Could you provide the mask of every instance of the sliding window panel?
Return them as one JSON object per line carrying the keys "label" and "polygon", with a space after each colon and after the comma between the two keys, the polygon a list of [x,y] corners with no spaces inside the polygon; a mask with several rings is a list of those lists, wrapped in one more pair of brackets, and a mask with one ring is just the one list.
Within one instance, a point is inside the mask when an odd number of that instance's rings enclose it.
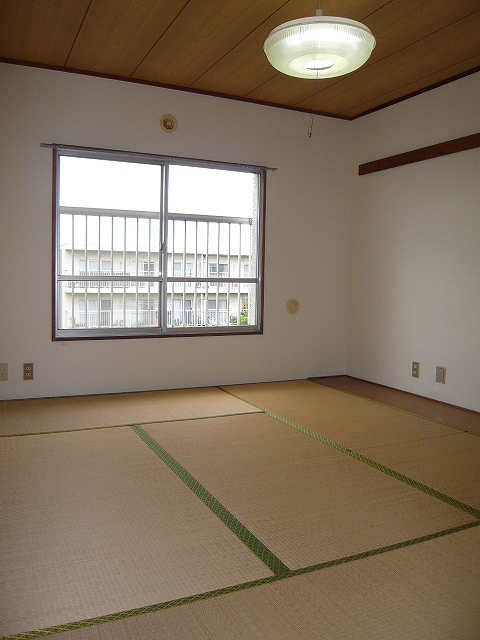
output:
{"label": "sliding window panel", "polygon": [[54,146],[56,197],[55,206],[54,339],[184,335],[249,332],[258,333],[262,327],[261,317],[263,206],[264,169],[111,151]]}

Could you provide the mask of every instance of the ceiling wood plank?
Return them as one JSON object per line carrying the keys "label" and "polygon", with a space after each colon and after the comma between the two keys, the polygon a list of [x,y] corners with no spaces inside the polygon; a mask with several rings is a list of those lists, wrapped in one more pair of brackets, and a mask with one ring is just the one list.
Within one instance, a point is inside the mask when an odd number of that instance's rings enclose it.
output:
{"label": "ceiling wood plank", "polygon": [[296,78],[277,73],[275,76],[258,88],[246,95],[250,99],[264,101],[268,101],[274,104],[285,104],[291,106],[302,103],[301,108],[305,108],[303,103],[310,100],[320,86],[325,87],[335,83],[335,79],[317,81],[313,79],[304,79]]}
{"label": "ceiling wood plank", "polygon": [[[479,51],[480,11],[464,19],[456,22],[407,48],[379,61],[373,65],[362,68],[319,93],[317,97],[318,108],[324,111],[336,113],[353,108],[377,96],[383,96],[399,87],[407,87],[414,82],[423,81],[425,87],[431,84],[430,76],[465,61],[470,65]],[[303,108],[307,108],[307,101],[302,101],[294,105]],[[452,41],[458,42],[454,49],[447,45]],[[408,88],[404,93],[409,93]]]}
{"label": "ceiling wood plank", "polygon": [[89,0],[1,0],[0,5],[0,57],[53,66],[64,66],[89,4]]}
{"label": "ceiling wood plank", "polygon": [[[215,92],[215,87],[222,86],[226,94],[246,96],[251,91],[279,73],[269,63],[263,51],[263,44],[270,31],[283,22],[293,19],[292,8],[288,2],[281,7],[242,40],[230,51],[207,70],[201,77],[191,84],[192,88]],[[311,4],[311,0],[299,0],[297,8],[300,15],[307,11]]]}
{"label": "ceiling wood plank", "polygon": [[390,105],[422,92],[427,91],[469,73],[473,69],[480,72],[480,53],[478,56],[450,67],[432,75],[413,82],[406,86],[399,87],[394,90],[358,105],[339,114],[348,119],[356,118],[376,110],[382,108],[386,105]]}
{"label": "ceiling wood plank", "polygon": [[418,2],[418,0],[391,0],[391,2],[365,19],[364,23],[369,27],[376,37],[377,44],[367,65],[373,64],[380,59],[391,55],[478,11],[479,7],[478,0],[439,0],[428,2]]}
{"label": "ceiling wood plank", "polygon": [[93,0],[68,61],[68,66],[72,68],[129,77],[186,5],[189,0],[163,0],[160,7],[159,0]]}
{"label": "ceiling wood plank", "polygon": [[148,80],[154,80],[160,78],[162,83],[189,87],[213,65],[253,31],[259,23],[264,21],[283,4],[285,0],[265,0],[261,2],[252,2],[248,0],[217,0],[212,2],[190,2],[136,71],[133,77]]}

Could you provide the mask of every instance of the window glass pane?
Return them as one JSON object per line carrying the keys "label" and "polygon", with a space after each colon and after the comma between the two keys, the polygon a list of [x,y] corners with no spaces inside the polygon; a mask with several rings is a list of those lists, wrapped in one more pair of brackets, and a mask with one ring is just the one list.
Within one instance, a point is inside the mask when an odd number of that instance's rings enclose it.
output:
{"label": "window glass pane", "polygon": [[168,227],[168,239],[167,250],[169,258],[168,276],[181,277],[186,273],[185,264],[190,262],[195,277],[233,277],[238,278],[255,277],[255,273],[244,266],[256,264],[252,256],[253,245],[252,240],[252,225],[247,223],[243,224],[234,223],[200,222],[196,224],[182,220],[170,220]]}
{"label": "window glass pane", "polygon": [[188,213],[186,214],[252,218],[256,205],[256,175],[249,172],[176,165],[170,165],[169,173],[168,209],[172,213]]}
{"label": "window glass pane", "polygon": [[[117,160],[121,152],[108,160],[104,151],[95,158],[89,150],[75,158],[71,151],[59,154],[59,198],[57,203],[55,331],[58,337],[79,337],[118,335],[155,335],[182,332],[191,328],[199,332],[215,332],[215,328],[244,327],[259,331],[260,321],[256,300],[259,290],[258,268],[259,198],[260,173],[199,166],[185,166],[162,160],[157,164]],[[161,193],[168,195],[164,203],[161,199]]]}
{"label": "window glass pane", "polygon": [[238,285],[238,283],[218,284],[207,283],[196,287],[188,283],[177,283],[170,289],[167,301],[167,327],[181,327],[250,326],[256,323],[255,305],[251,296],[255,294],[255,287],[251,285]]}
{"label": "window glass pane", "polygon": [[60,156],[60,206],[146,211],[160,211],[161,166],[154,165],[90,158],[66,156]]}
{"label": "window glass pane", "polygon": [[[57,298],[57,323],[59,329],[118,327],[133,328],[131,327],[157,326],[159,304],[158,287],[157,283],[139,283],[120,281],[108,282],[98,281],[63,281],[59,283]],[[100,314],[97,312],[100,306]]]}
{"label": "window glass pane", "polygon": [[[174,297],[169,297],[167,303],[167,326],[181,328],[201,327],[216,326],[217,319],[216,304],[215,299],[210,299],[206,297],[205,290],[200,293],[175,292]],[[226,300],[219,305],[223,310],[223,319],[227,319],[226,308]],[[227,325],[226,320],[222,324]]]}

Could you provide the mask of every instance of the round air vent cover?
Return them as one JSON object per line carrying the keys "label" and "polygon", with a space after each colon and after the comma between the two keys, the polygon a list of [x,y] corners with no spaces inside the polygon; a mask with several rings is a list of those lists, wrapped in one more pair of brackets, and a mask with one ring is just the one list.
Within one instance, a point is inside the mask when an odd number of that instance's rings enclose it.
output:
{"label": "round air vent cover", "polygon": [[161,117],[160,121],[161,127],[164,131],[169,133],[175,131],[177,128],[178,124],[177,120],[174,116],[169,114],[166,114]]}

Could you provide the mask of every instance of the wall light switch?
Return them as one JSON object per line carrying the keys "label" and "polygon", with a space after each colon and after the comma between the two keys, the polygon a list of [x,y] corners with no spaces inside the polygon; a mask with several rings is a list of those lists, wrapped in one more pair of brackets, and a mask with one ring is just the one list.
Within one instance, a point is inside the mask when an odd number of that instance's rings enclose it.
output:
{"label": "wall light switch", "polygon": [[445,384],[446,382],[446,369],[445,367],[437,366],[436,369],[436,382],[439,383]]}

